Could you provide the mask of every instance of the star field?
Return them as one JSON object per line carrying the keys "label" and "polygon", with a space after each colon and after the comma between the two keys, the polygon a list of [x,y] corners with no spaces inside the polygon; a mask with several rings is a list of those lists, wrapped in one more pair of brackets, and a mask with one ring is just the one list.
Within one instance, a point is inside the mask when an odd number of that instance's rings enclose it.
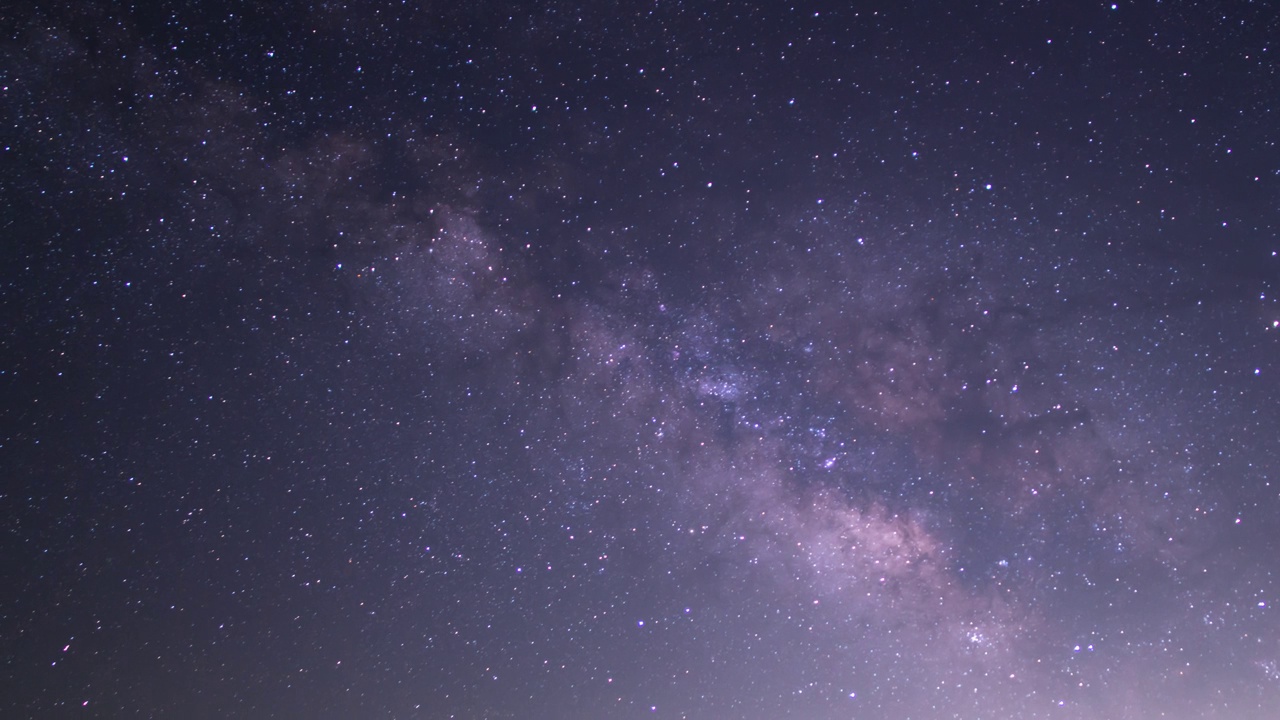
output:
{"label": "star field", "polygon": [[1280,186],[1280,18],[1266,3],[800,3],[626,2],[604,5],[496,1],[467,3],[20,3],[0,15],[0,220],[7,252],[0,274],[0,469],[0,714],[11,717],[690,719],[1268,719],[1280,708]]}

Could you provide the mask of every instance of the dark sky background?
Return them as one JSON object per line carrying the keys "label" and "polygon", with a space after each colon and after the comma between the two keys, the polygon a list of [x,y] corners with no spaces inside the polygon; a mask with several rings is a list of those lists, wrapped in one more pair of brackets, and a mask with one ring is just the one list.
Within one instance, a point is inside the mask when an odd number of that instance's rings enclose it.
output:
{"label": "dark sky background", "polygon": [[0,477],[0,714],[7,718],[835,719],[1275,719],[1280,696],[1280,16],[1268,2],[458,2],[17,2],[0,11]]}

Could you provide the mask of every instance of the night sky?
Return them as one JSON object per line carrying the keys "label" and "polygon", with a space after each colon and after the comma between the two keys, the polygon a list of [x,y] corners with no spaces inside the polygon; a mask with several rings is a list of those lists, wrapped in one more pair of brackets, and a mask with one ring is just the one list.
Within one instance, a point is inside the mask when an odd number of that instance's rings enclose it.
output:
{"label": "night sky", "polygon": [[529,2],[458,0],[451,2],[15,2],[0,10],[0,708],[3,718],[348,718],[570,720],[1274,719],[1280,715],[1280,15],[1270,2]]}

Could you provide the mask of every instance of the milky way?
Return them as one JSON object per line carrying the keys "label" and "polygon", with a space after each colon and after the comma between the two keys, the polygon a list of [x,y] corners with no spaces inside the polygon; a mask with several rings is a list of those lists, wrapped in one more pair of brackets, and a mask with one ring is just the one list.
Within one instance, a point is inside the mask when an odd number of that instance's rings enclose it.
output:
{"label": "milky way", "polygon": [[1265,6],[1132,3],[996,10],[825,4],[624,3],[608,8],[494,2],[443,7],[217,4],[17,9],[3,23],[3,309],[12,329],[0,343],[0,453],[4,469],[0,708],[10,717],[563,718],[1272,718],[1280,704],[1280,287],[1277,20]]}

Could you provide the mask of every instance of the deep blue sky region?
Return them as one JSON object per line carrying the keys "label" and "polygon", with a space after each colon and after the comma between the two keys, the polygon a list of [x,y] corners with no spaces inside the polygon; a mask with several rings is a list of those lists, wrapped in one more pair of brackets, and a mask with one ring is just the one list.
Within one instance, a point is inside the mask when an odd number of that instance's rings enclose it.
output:
{"label": "deep blue sky region", "polygon": [[1275,719],[1280,697],[1280,17],[1266,2],[474,2],[12,2],[0,15],[0,436],[0,715],[13,718],[345,718],[577,720]]}

